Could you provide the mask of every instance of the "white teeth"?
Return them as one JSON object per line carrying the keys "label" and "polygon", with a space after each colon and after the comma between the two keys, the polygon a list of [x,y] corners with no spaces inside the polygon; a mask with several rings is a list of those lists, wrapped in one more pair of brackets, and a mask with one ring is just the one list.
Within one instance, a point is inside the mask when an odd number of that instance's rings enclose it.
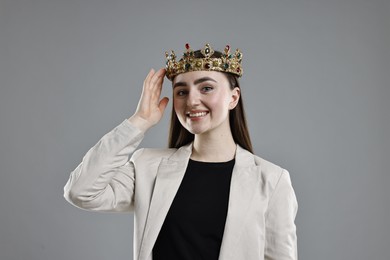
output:
{"label": "white teeth", "polygon": [[189,117],[201,117],[206,115],[208,113],[206,112],[198,112],[196,113],[188,113]]}

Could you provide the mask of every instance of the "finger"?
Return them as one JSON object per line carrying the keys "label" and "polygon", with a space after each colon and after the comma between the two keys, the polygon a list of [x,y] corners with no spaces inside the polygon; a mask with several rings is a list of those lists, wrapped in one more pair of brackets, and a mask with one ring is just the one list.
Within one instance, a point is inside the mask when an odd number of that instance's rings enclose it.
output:
{"label": "finger", "polygon": [[144,81],[144,87],[143,85],[144,89],[151,87],[150,86],[150,82],[152,78],[155,74],[155,70],[152,68],[149,72]]}
{"label": "finger", "polygon": [[155,74],[155,71],[152,67],[146,77],[146,81],[147,80],[151,79],[154,74]]}
{"label": "finger", "polygon": [[157,80],[155,84],[155,86],[156,90],[155,90],[157,95],[160,96],[162,89],[163,84],[165,75],[165,68],[160,75],[161,75]]}
{"label": "finger", "polygon": [[160,69],[160,70],[156,72],[156,73],[151,80],[151,90],[153,98],[155,102],[155,104],[158,104],[159,102],[162,89],[162,86],[164,78],[166,72],[165,69]]}
{"label": "finger", "polygon": [[142,106],[144,106],[149,102],[150,98],[148,93],[148,86],[151,84],[149,83],[151,79],[155,73],[154,69],[152,68],[147,75],[144,81],[142,93],[141,92],[141,97],[140,102]]}
{"label": "finger", "polygon": [[166,72],[164,68],[160,69],[152,76],[152,77],[150,81],[151,87],[154,88],[158,87],[158,83],[163,77],[164,79],[165,72]]}
{"label": "finger", "polygon": [[166,69],[164,68],[160,68],[158,72],[160,74],[162,75],[160,76],[165,76],[166,72]]}
{"label": "finger", "polygon": [[160,101],[158,106],[160,111],[163,113],[165,110],[169,101],[169,98],[167,97],[163,97],[165,98],[161,99],[161,101]]}
{"label": "finger", "polygon": [[[153,93],[153,92],[151,89],[151,84],[150,82],[153,77],[155,74],[155,70],[152,68],[149,72],[144,81],[144,82],[141,101],[142,101],[142,107],[147,108],[150,104]],[[157,102],[159,101],[154,101],[155,104],[159,103]]]}

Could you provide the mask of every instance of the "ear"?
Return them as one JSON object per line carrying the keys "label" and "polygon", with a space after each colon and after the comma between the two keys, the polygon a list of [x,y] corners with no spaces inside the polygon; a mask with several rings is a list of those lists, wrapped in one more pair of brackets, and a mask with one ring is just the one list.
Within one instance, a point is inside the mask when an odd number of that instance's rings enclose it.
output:
{"label": "ear", "polygon": [[237,105],[239,101],[240,97],[240,89],[237,87],[235,87],[231,92],[231,102],[229,104],[229,108],[230,110],[234,109]]}

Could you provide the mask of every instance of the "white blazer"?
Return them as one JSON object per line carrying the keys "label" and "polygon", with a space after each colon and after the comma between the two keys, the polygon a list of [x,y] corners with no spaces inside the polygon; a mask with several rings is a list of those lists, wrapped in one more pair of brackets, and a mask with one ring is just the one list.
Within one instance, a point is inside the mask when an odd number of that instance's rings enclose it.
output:
{"label": "white blazer", "polygon": [[[64,195],[67,201],[80,208],[88,210],[111,212],[134,212],[134,260],[152,260],[152,250],[165,218],[183,177],[192,151],[192,144],[176,149],[140,149],[135,151],[143,137],[143,133],[136,128],[127,119],[100,139],[98,143],[87,152],[82,161],[72,173],[64,189]],[[229,207],[221,246],[219,260],[297,260],[297,246],[296,227],[294,222],[297,211],[297,200],[287,171],[237,146],[234,169],[232,175],[229,199]]]}

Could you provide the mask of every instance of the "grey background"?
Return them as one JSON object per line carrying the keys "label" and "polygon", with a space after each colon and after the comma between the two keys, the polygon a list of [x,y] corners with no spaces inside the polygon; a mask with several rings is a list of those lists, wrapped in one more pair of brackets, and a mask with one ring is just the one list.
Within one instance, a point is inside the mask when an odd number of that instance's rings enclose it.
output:
{"label": "grey background", "polygon": [[[346,259],[390,259],[389,160],[390,156],[390,5],[388,0],[339,0],[197,1],[53,0],[0,0],[0,260],[24,260],[132,259],[132,215],[87,212],[72,207],[62,198],[63,188],[71,171],[75,168],[89,148],[103,135],[132,114],[136,107],[143,79],[151,67],[158,68],[164,65],[164,51],[172,49],[181,54],[187,41],[196,49],[208,42],[221,49],[227,44],[241,48],[244,54],[244,76],[241,82],[253,143],[257,154],[290,170],[299,203],[299,211],[297,219],[300,259],[311,260]],[[148,133],[142,147],[166,147],[169,117],[167,112],[162,122]],[[170,85],[166,80],[164,84],[165,95],[171,96]]]}

